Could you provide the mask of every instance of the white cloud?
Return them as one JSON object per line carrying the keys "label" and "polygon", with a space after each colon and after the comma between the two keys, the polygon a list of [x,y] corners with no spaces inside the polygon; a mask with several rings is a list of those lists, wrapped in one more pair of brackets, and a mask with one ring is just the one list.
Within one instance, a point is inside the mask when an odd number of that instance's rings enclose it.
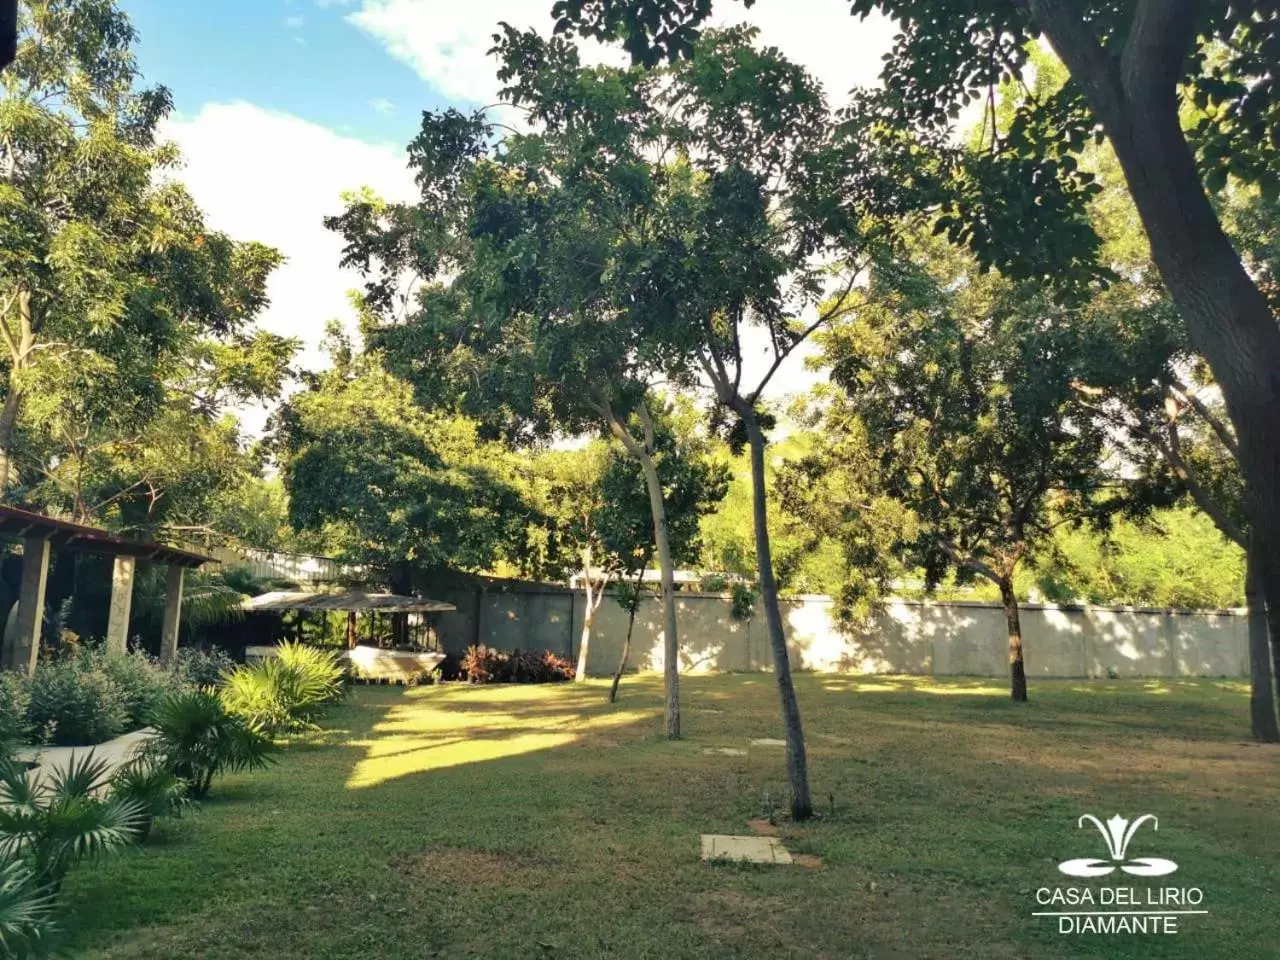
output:
{"label": "white cloud", "polygon": [[[500,85],[496,78],[497,61],[488,55],[502,20],[519,29],[534,27],[545,33],[551,28],[550,3],[543,0],[472,0],[463,4],[448,0],[362,0],[359,8],[346,16],[350,22],[380,40],[392,55],[410,66],[447,100],[487,106],[496,100]],[[587,41],[582,46],[584,58],[590,62],[626,62],[622,52]]]}
{"label": "white cloud", "polygon": [[[348,15],[348,20],[381,41],[392,55],[406,63],[447,99],[485,105],[495,101],[498,88],[495,61],[487,55],[500,20],[519,28],[535,27],[544,34],[552,29],[549,3],[538,0],[473,0],[462,5],[451,0],[361,0],[360,7]],[[823,83],[832,101],[839,102],[853,85],[876,83],[882,55],[889,49],[893,33],[892,23],[877,15],[864,21],[851,17],[843,0],[760,0],[749,12],[736,3],[719,0],[715,8],[720,25],[747,21],[761,28],[760,42],[778,47],[789,57],[806,65]],[[623,62],[621,51],[583,43],[584,56],[592,61]]]}
{"label": "white cloud", "polygon": [[378,113],[386,114],[394,111],[395,107],[392,102],[384,98],[377,98],[369,101],[369,106]]}
{"label": "white cloud", "polygon": [[287,26],[294,29],[301,28],[305,23],[305,18],[300,15],[290,15],[285,21]]}
{"label": "white cloud", "polygon": [[[341,192],[367,185],[389,200],[412,200],[416,192],[402,146],[369,143],[340,135],[308,121],[246,103],[206,104],[195,117],[167,120],[162,133],[180,146],[187,164],[179,175],[203,210],[209,225],[239,240],[257,240],[277,248],[289,259],[269,280],[270,306],[261,319],[261,326],[276,333],[300,338],[305,346],[298,362],[313,369],[322,366],[325,358],[318,348],[327,320],[338,317],[352,330],[356,319],[346,301],[346,292],[361,283],[356,272],[338,269],[342,240],[322,226],[322,217],[341,211]],[[265,413],[245,411],[245,427],[259,430]]]}
{"label": "white cloud", "polygon": [[759,28],[758,43],[777,47],[788,58],[805,66],[822,84],[831,103],[837,105],[843,103],[849,90],[855,86],[878,86],[883,55],[890,50],[896,29],[894,23],[878,14],[863,20],[850,16],[848,0],[760,0],[748,11],[737,4],[721,1],[714,6],[720,26],[746,22]]}

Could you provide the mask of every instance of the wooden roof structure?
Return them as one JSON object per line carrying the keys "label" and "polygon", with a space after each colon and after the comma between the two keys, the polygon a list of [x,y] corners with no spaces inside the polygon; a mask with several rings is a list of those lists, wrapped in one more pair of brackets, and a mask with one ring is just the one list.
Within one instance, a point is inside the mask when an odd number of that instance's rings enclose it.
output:
{"label": "wooden roof structure", "polygon": [[206,562],[213,562],[213,558],[174,547],[152,542],[130,540],[113,535],[102,529],[86,526],[7,506],[0,506],[0,538],[22,539],[28,537],[47,539],[52,547],[119,557],[130,557],[152,563],[196,569]]}
{"label": "wooden roof structure", "polygon": [[303,591],[277,591],[250,598],[243,603],[242,609],[248,612],[275,612],[282,613],[290,611],[319,612],[392,613],[426,613],[454,611],[454,604],[424,598],[377,592],[345,591],[326,593]]}

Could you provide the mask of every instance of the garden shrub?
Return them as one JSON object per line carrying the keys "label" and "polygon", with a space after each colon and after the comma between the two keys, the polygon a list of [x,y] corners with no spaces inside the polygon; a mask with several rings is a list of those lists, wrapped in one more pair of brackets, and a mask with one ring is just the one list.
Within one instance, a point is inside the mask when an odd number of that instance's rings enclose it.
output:
{"label": "garden shrub", "polygon": [[180,647],[168,665],[168,670],[174,683],[180,686],[199,687],[215,687],[221,685],[225,676],[236,668],[236,662],[227,652],[218,647],[212,647],[207,650],[193,647]]}
{"label": "garden shrub", "polygon": [[17,673],[11,672],[0,672],[0,760],[10,746],[26,741],[27,731],[27,714],[29,699],[26,679]]}
{"label": "garden shrub", "polygon": [[188,796],[197,800],[205,798],[215,776],[226,771],[263,769],[267,766],[272,745],[268,739],[252,729],[239,717],[229,713],[218,695],[208,690],[182,689],[169,694],[161,704],[154,724],[157,734],[145,744],[143,756],[163,765],[186,784]]}
{"label": "garden shrub", "polygon": [[134,758],[116,770],[110,781],[111,796],[115,799],[134,802],[141,812],[135,839],[141,844],[149,837],[155,818],[178,814],[186,803],[186,786],[167,765],[152,756],[143,755]]}
{"label": "garden shrub", "polygon": [[559,682],[574,679],[576,669],[569,661],[549,651],[516,651],[508,653],[480,646],[470,646],[458,662],[458,668],[461,678],[475,684],[500,683],[532,683]]}
{"label": "garden shrub", "polygon": [[134,800],[102,795],[110,765],[90,751],[78,752],[63,766],[52,768],[41,782],[24,765],[11,762],[0,766],[0,858],[20,858],[32,867],[35,883],[56,893],[69,869],[78,861],[95,859],[129,846],[135,838],[144,812]]}
{"label": "garden shrub", "polygon": [[171,688],[170,676],[156,662],[143,651],[128,653],[110,653],[102,651],[82,653],[79,658],[88,669],[98,669],[113,681],[119,689],[126,714],[125,730],[131,730],[150,725],[161,702]]}
{"label": "garden shrub", "polygon": [[26,715],[27,727],[35,741],[62,746],[100,743],[124,732],[129,718],[126,692],[99,664],[84,656],[70,659],[41,661],[26,685],[29,699]]}
{"label": "garden shrub", "polygon": [[56,928],[56,897],[40,885],[31,864],[13,855],[0,855],[0,956],[19,958],[41,956],[48,954],[47,942]]}
{"label": "garden shrub", "polygon": [[255,664],[238,667],[227,675],[221,694],[228,711],[243,718],[253,729],[269,735],[292,733],[314,728],[316,719],[327,705],[342,696],[344,672],[336,653],[296,643],[283,643],[278,649],[278,655]]}

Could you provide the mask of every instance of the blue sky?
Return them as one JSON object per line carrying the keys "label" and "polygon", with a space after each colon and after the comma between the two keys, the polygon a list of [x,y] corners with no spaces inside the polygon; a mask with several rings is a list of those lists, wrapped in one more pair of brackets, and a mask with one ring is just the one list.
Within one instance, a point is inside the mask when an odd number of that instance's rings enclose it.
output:
{"label": "blue sky", "polygon": [[[483,106],[497,98],[496,64],[486,54],[499,21],[550,31],[552,0],[118,0],[141,35],[136,52],[145,80],[170,87],[177,108],[162,132],[179,146],[186,161],[181,176],[214,230],[276,246],[287,258],[267,287],[272,303],[261,319],[262,326],[302,341],[301,365],[314,369],[327,362],[318,347],[328,320],[337,318],[352,329],[355,319],[346,297],[361,278],[339,268],[339,238],[322,228],[323,217],[340,211],[342,192],[367,185],[389,200],[412,201],[416,191],[405,165],[405,147],[416,132],[422,111],[446,106]],[[759,0],[749,13],[732,0],[715,0],[718,23],[749,21],[760,28],[762,39],[804,65],[824,83],[833,102],[853,85],[876,83],[880,59],[891,43],[892,25],[880,19],[861,22],[849,16],[847,0]],[[801,390],[814,379],[796,356],[779,372],[771,393]],[[620,52],[584,46],[586,59],[621,61]],[[256,433],[265,418],[265,411],[243,411],[246,428]]]}
{"label": "blue sky", "polygon": [[365,140],[407,143],[414,133],[421,110],[437,108],[445,101],[411,66],[389,54],[384,42],[346,19],[360,8],[338,2],[322,5],[306,0],[124,0],[123,5],[141,34],[138,61],[148,80],[165,84],[174,92],[177,108],[183,115],[194,115],[205,102],[248,102],[315,122],[327,128]]}

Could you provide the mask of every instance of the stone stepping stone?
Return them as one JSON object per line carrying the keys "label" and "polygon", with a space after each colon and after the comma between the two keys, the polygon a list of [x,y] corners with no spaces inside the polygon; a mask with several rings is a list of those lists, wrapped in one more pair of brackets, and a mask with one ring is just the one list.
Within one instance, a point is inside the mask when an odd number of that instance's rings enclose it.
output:
{"label": "stone stepping stone", "polygon": [[776,864],[789,864],[793,863],[792,856],[777,837],[757,836],[701,835],[701,860],[706,861],[720,860],[738,862]]}
{"label": "stone stepping stone", "polygon": [[769,738],[751,739],[751,746],[770,747],[781,747],[785,748],[786,744],[786,740]]}
{"label": "stone stepping stone", "polygon": [[747,755],[747,751],[739,748],[720,747],[718,748],[706,748],[702,751],[704,755],[721,755],[738,757]]}

